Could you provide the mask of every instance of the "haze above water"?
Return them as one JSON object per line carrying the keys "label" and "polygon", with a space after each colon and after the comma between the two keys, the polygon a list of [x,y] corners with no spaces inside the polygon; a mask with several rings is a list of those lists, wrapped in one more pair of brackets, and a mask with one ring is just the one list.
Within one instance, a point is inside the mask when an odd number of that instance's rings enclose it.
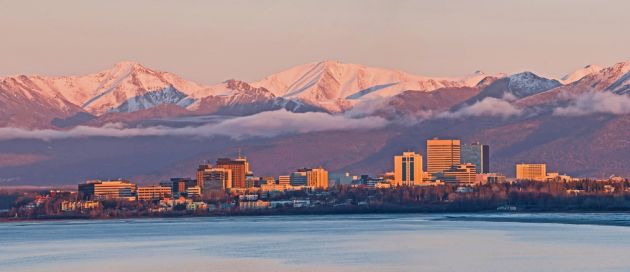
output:
{"label": "haze above water", "polygon": [[[630,228],[623,226],[607,226],[630,224],[630,214],[607,214],[483,215],[471,215],[461,214],[454,217],[442,215],[351,215],[305,216],[242,217],[84,221],[0,223],[0,271],[267,271],[534,271],[630,271]],[[491,220],[514,221],[526,221],[531,218],[538,222],[545,220],[553,223],[491,222]],[[562,224],[558,222],[577,222],[585,224]]]}

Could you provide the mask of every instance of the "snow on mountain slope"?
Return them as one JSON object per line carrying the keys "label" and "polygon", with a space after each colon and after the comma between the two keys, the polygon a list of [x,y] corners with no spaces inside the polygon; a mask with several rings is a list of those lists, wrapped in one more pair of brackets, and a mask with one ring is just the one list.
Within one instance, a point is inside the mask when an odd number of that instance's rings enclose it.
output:
{"label": "snow on mountain slope", "polygon": [[604,70],[609,74],[603,76],[603,81],[610,82],[612,78],[615,81],[609,85],[606,89],[607,91],[611,91],[618,94],[626,94],[630,93],[630,61],[626,61],[628,62],[619,63],[612,67]]}
{"label": "snow on mountain slope", "polygon": [[520,99],[534,95],[562,85],[557,81],[541,77],[531,72],[522,72],[502,78],[489,77],[485,79],[476,86],[480,90],[477,94],[460,104],[455,106],[453,109],[459,109],[476,103],[488,98],[506,99],[511,101]]}
{"label": "snow on mountain slope", "polygon": [[578,87],[582,89],[588,88],[594,90],[603,90],[615,92],[624,92],[628,88],[628,84],[630,84],[630,61],[618,63],[586,76],[573,84],[573,87]]}
{"label": "snow on mountain slope", "polygon": [[564,76],[561,78],[561,82],[566,85],[572,83],[581,79],[586,76],[591,74],[596,73],[603,69],[604,68],[598,65],[588,65],[584,67]]}
{"label": "snow on mountain slope", "polygon": [[615,64],[609,67],[604,68],[594,73],[589,74],[583,77],[579,80],[567,85],[561,86],[523,99],[517,103],[525,106],[529,106],[556,103],[569,100],[584,93],[589,92],[609,91],[619,94],[626,94],[630,93],[630,61],[626,61]]}
{"label": "snow on mountain slope", "polygon": [[213,94],[213,89],[205,86],[184,80],[177,76],[166,72],[155,71],[133,62],[119,62],[111,69],[97,73],[80,76],[49,77],[45,76],[20,76],[11,78],[21,84],[27,86],[29,90],[50,97],[60,97],[80,107],[91,114],[100,115],[109,112],[130,112],[149,108],[161,104],[177,104],[183,106],[189,105],[195,100]]}
{"label": "snow on mountain slope", "polygon": [[412,75],[401,71],[376,68],[355,64],[347,64],[334,61],[324,61],[294,67],[267,77],[259,81],[252,83],[253,86],[266,88],[279,97],[296,100],[312,105],[320,106],[331,112],[343,111],[357,102],[356,100],[390,97],[408,90],[429,91],[441,88],[452,87],[468,87],[473,86],[486,77],[483,73],[477,73],[469,77],[455,78],[434,78]]}
{"label": "snow on mountain slope", "polygon": [[12,126],[13,127],[31,128],[40,127],[50,127],[49,122],[55,118],[65,118],[73,115],[82,112],[81,108],[66,100],[60,93],[52,91],[46,92],[42,92],[36,87],[41,78],[31,78],[24,76],[8,77],[0,80],[0,127]]}
{"label": "snow on mountain slope", "polygon": [[[202,114],[247,115],[265,111],[284,109],[295,112],[322,111],[333,113],[345,112],[360,105],[373,108],[382,105],[393,106],[388,101],[407,91],[426,92],[451,88],[472,88],[479,92],[462,104],[473,103],[487,97],[503,98],[508,94],[520,104],[543,103],[560,99],[562,94],[567,92],[575,94],[593,90],[608,91],[618,93],[630,93],[630,61],[620,63],[601,69],[595,66],[588,66],[573,73],[564,78],[565,82],[573,82],[563,86],[560,82],[525,72],[507,76],[503,74],[487,76],[480,71],[468,76],[451,78],[445,77],[435,78],[412,75],[404,72],[331,61],[324,61],[294,67],[252,83],[235,80],[229,80],[210,87],[187,81],[171,73],[152,70],[134,62],[121,62],[106,71],[80,76],[51,77],[45,76],[17,76],[0,78],[0,126],[20,124],[27,126],[50,126],[56,118],[62,121],[90,119],[109,114],[143,111],[140,118],[152,115],[163,116],[162,109],[183,114],[197,115]],[[174,111],[170,106],[147,111],[161,105],[176,106],[184,111]],[[407,105],[410,109],[418,106],[405,103],[394,103],[393,105]],[[33,120],[27,120],[31,108],[38,108],[32,112]],[[415,100],[427,98],[414,92]],[[91,118],[74,118],[78,113]]]}
{"label": "snow on mountain slope", "polygon": [[507,88],[511,94],[518,98],[526,97],[532,95],[563,85],[556,80],[543,78],[531,72],[521,72],[508,77],[508,84]]}
{"label": "snow on mountain slope", "polygon": [[149,108],[161,104],[175,104],[182,103],[186,105],[191,103],[190,101],[210,94],[211,90],[207,87],[184,80],[175,75],[169,73],[151,70],[137,63],[129,62],[119,62],[112,69],[102,72],[85,76],[53,78],[53,83],[61,90],[65,91],[64,95],[87,111],[99,115],[111,111],[117,112],[122,111],[130,112]]}

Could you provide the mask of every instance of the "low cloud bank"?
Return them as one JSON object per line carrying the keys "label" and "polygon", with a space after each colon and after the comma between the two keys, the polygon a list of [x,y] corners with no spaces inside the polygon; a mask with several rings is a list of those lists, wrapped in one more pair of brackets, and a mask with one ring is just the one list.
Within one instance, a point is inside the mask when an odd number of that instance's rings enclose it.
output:
{"label": "low cloud bank", "polygon": [[598,113],[604,113],[618,115],[630,114],[630,96],[621,94],[620,95],[610,92],[587,92],[572,99],[569,106],[556,108],[553,113],[554,115],[561,116],[580,116]]}
{"label": "low cloud bank", "polygon": [[505,100],[492,97],[488,97],[471,105],[466,106],[453,112],[449,111],[440,113],[435,116],[438,118],[444,118],[453,119],[469,117],[500,117],[505,118],[522,115],[523,110],[518,108],[509,102]]}
{"label": "low cloud bank", "polygon": [[249,116],[234,118],[217,123],[193,127],[174,128],[162,126],[131,128],[126,128],[119,124],[108,124],[102,127],[79,126],[68,130],[54,130],[50,129],[32,130],[17,128],[0,128],[0,140],[26,139],[50,140],[93,137],[112,137],[119,138],[145,136],[174,136],[197,137],[227,136],[236,139],[240,139],[252,137],[272,137],[287,134],[295,134],[333,130],[371,129],[385,127],[388,123],[384,118],[376,117],[350,118],[342,115],[331,115],[319,112],[295,113],[284,110],[279,111],[265,112]]}
{"label": "low cloud bank", "polygon": [[[51,140],[93,137],[111,137],[118,138],[148,136],[166,136],[199,137],[226,136],[235,139],[241,139],[255,137],[272,137],[289,134],[298,134],[323,131],[342,130],[369,129],[381,128],[391,124],[411,126],[423,121],[434,119],[461,119],[475,117],[493,117],[506,118],[522,116],[527,112],[531,114],[540,114],[535,109],[531,110],[520,108],[512,104],[507,97],[501,98],[488,97],[480,101],[453,111],[436,112],[432,111],[422,111],[410,115],[400,116],[392,120],[372,115],[382,106],[382,101],[374,101],[362,107],[358,107],[344,114],[335,115],[319,112],[296,113],[282,110],[261,113],[249,116],[233,118],[216,123],[177,128],[162,126],[140,127],[127,128],[120,124],[110,124],[100,127],[80,126],[67,130],[56,130],[50,129],[32,130],[17,128],[0,128],[0,140],[24,139]],[[580,116],[598,113],[605,113],[619,115],[630,114],[630,95],[619,95],[609,92],[589,92],[569,98],[569,106],[553,108],[553,115],[560,116]]]}

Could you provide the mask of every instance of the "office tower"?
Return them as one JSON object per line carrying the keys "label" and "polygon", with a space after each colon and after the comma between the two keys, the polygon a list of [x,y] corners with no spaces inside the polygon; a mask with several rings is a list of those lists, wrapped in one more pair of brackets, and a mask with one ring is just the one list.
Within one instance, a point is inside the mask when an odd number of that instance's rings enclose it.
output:
{"label": "office tower", "polygon": [[201,164],[203,165],[199,165],[199,166],[196,173],[196,182],[197,180],[196,186],[203,188],[204,182],[204,173],[206,169],[209,169],[213,167],[209,164]]}
{"label": "office tower", "polygon": [[521,180],[527,180],[544,181],[547,176],[546,164],[516,164],[516,179]]}
{"label": "office tower", "polygon": [[461,153],[460,140],[430,139],[432,140],[427,140],[427,171],[432,174],[442,172],[449,169],[453,166],[461,164]]}
{"label": "office tower", "polygon": [[291,184],[291,176],[287,175],[283,175],[278,177],[278,184],[281,185],[287,185]]}
{"label": "office tower", "polygon": [[461,146],[461,159],[462,163],[471,163],[475,165],[477,173],[490,173],[489,166],[489,146],[481,144],[477,142],[472,144],[465,144]]}
{"label": "office tower", "polygon": [[246,158],[242,157],[238,157],[237,159],[223,158],[218,159],[216,163],[216,168],[222,168],[231,170],[232,177],[231,179],[233,188],[247,188],[246,179],[246,175],[249,174],[249,164]]}
{"label": "office tower", "polygon": [[232,179],[233,175],[231,169],[219,168],[208,168],[203,170],[201,174],[203,182],[202,187],[201,186],[203,192],[218,191],[222,191],[228,188],[232,188],[233,183]]}
{"label": "office tower", "polygon": [[440,178],[444,180],[442,181],[449,182],[467,184],[472,184],[476,182],[476,165],[469,163],[453,166],[449,169],[442,172]]}
{"label": "office tower", "polygon": [[320,167],[321,168],[316,168],[310,169],[306,172],[307,182],[307,186],[313,187],[316,188],[327,189],[329,185],[328,173],[329,172],[324,169]]}
{"label": "office tower", "polygon": [[307,176],[306,172],[309,170],[305,168],[302,169],[298,169],[297,171],[290,174],[290,184],[293,186],[306,186],[307,184]]}
{"label": "office tower", "polygon": [[88,200],[95,199],[113,199],[130,198],[135,196],[137,188],[135,184],[130,183],[129,181],[120,180],[106,181],[96,180],[92,180],[82,184],[78,184],[78,190],[80,199]]}
{"label": "office tower", "polygon": [[414,152],[403,152],[403,154],[394,157],[394,185],[401,186],[409,186],[418,185],[422,183],[423,176],[423,172],[422,168],[423,164],[422,156]]}

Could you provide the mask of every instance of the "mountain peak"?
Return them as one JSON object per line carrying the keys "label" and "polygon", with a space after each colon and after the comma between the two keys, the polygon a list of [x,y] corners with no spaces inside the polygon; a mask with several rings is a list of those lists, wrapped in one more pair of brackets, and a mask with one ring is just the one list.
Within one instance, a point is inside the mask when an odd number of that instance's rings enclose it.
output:
{"label": "mountain peak", "polygon": [[148,70],[148,68],[137,62],[131,61],[120,61],[116,63],[115,63],[111,70],[118,71],[133,71],[144,70]]}
{"label": "mountain peak", "polygon": [[573,72],[562,77],[561,80],[564,84],[569,84],[579,80],[586,76],[596,73],[602,70],[604,68],[600,66],[595,64],[591,64],[584,66],[584,67]]}
{"label": "mountain peak", "polygon": [[338,60],[324,60],[319,62],[326,65],[334,65],[345,64]]}
{"label": "mountain peak", "polygon": [[125,67],[138,66],[142,66],[139,62],[127,60],[123,60],[115,63],[115,67]]}
{"label": "mountain peak", "polygon": [[540,77],[534,73],[530,71],[523,71],[509,76],[510,79],[523,78],[535,78]]}
{"label": "mountain peak", "polygon": [[549,79],[539,76],[532,72],[528,71],[525,71],[520,73],[514,74],[508,77],[508,89],[511,93],[517,97],[524,97],[543,92],[548,90],[563,85],[558,81],[553,79]]}

